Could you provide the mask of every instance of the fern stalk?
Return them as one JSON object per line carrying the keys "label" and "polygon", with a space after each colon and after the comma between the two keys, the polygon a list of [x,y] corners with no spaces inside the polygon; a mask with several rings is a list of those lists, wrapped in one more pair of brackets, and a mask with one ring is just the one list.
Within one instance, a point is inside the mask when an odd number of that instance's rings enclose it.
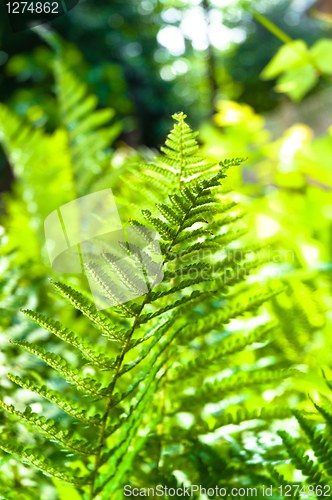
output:
{"label": "fern stalk", "polygon": [[[100,465],[101,455],[105,445],[106,432],[110,411],[112,407],[112,403],[113,395],[125,356],[130,346],[131,341],[137,327],[140,326],[140,318],[145,306],[150,302],[152,291],[151,289],[146,295],[135,318],[123,348],[116,364],[115,371],[109,390],[107,407],[102,419],[101,430],[99,438],[99,443],[95,457],[94,467],[91,478],[90,496],[90,500],[93,500],[95,493],[95,481]],[[162,269],[166,262],[167,257],[169,254],[183,228],[183,226],[191,210],[191,206],[184,216],[181,224],[178,228],[165,253],[160,269]],[[195,195],[195,201],[197,200],[203,188]],[[151,288],[155,288],[153,284]]]}

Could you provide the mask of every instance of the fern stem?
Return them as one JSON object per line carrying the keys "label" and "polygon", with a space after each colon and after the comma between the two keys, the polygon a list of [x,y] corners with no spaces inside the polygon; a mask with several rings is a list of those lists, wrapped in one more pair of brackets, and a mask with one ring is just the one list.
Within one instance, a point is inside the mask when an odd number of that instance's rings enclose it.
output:
{"label": "fern stem", "polygon": [[180,151],[179,149],[180,155],[180,162],[179,178],[178,180],[179,184],[179,188],[181,191],[182,183],[182,178],[183,172],[185,165],[184,157],[183,152],[184,148],[183,141],[183,136],[182,132],[183,126],[183,121],[181,121],[180,120],[179,125],[181,129],[180,138]]}
{"label": "fern stem", "polygon": [[[146,304],[149,302],[151,291],[147,293],[147,294],[138,311],[122,351],[118,359],[112,381],[109,388],[109,394],[107,407],[103,416],[99,440],[99,444],[97,450],[94,467],[92,474],[90,490],[90,500],[93,500],[95,493],[95,483],[100,463],[101,456],[105,442],[105,437],[109,415],[112,407],[112,399],[116,384],[119,377],[125,356],[129,348],[132,337],[136,329],[140,324],[140,317]],[[167,254],[174,243],[172,242],[166,253]],[[165,258],[161,265],[161,267],[165,264]]]}
{"label": "fern stem", "polygon": [[[152,285],[150,290],[146,295],[142,303],[140,308],[137,312],[136,316],[124,346],[118,359],[116,365],[112,381],[109,388],[108,403],[102,420],[98,446],[95,458],[94,468],[91,476],[90,493],[89,499],[93,500],[95,496],[95,483],[101,459],[101,456],[105,443],[107,424],[110,412],[113,405],[112,400],[117,380],[118,380],[124,360],[126,354],[130,346],[131,339],[134,334],[136,329],[140,324],[140,318],[144,308],[149,302],[154,286]],[[191,211],[192,206],[190,206],[184,216],[182,221],[167,248],[165,252],[163,260],[160,266],[161,268],[165,265],[168,256],[172,248],[175,244],[178,236],[181,232],[186,221]],[[195,202],[201,193],[200,189],[195,196]]]}
{"label": "fern stem", "polygon": [[97,474],[100,464],[101,455],[104,447],[105,441],[105,435],[110,411],[112,407],[112,400],[113,394],[127,350],[128,350],[133,335],[139,322],[139,318],[146,303],[148,296],[147,295],[138,312],[136,316],[133,324],[128,336],[125,344],[119,357],[116,366],[115,371],[109,390],[109,395],[107,407],[105,412],[103,416],[100,434],[99,439],[99,443],[95,459],[94,469],[92,475],[90,491],[90,500],[93,500],[95,491],[95,482]]}

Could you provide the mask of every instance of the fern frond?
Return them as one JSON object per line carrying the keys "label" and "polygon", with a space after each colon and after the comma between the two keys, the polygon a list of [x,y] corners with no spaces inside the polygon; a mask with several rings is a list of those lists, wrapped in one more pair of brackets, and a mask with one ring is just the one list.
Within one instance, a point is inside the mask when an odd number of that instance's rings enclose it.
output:
{"label": "fern frond", "polygon": [[200,401],[208,399],[212,403],[219,401],[221,397],[228,393],[236,392],[241,389],[253,386],[270,384],[272,382],[279,382],[290,376],[293,372],[288,372],[284,370],[272,370],[264,372],[261,370],[249,370],[251,371],[237,373],[221,380],[215,380],[212,382],[203,382],[201,387],[195,391],[195,395],[184,395],[181,404],[181,408],[189,407],[194,404],[199,404]]}
{"label": "fern frond", "polygon": [[[127,399],[130,395],[134,394],[136,389],[143,386],[143,391],[147,388],[145,381],[151,376],[151,366],[153,366],[153,373],[157,374],[160,369],[162,368],[165,362],[165,357],[169,356],[169,352],[171,344],[178,332],[177,330],[170,332],[168,336],[165,335],[172,323],[167,324],[163,325],[160,332],[162,340],[157,343],[155,348],[152,352],[150,348],[149,354],[151,354],[150,363],[138,372],[133,382],[131,377],[127,391],[119,393],[115,393],[113,399],[109,404],[113,407],[117,405],[121,402]],[[135,365],[139,365],[139,360]],[[144,357],[148,354],[146,351]],[[112,386],[114,378],[111,383]]]}
{"label": "fern frond", "polygon": [[105,170],[109,162],[110,146],[121,130],[119,122],[111,123],[115,113],[111,108],[98,110],[96,96],[89,94],[86,84],[78,79],[61,58],[56,58],[54,65],[54,71],[56,83],[56,89],[59,105],[61,120],[68,134],[69,144],[75,176],[78,182],[79,193],[84,194],[93,181]]}
{"label": "fern frond", "polygon": [[[216,250],[220,250],[220,248],[225,247],[230,243],[242,237],[247,231],[238,229],[234,231],[230,230],[227,233],[205,239],[206,240],[190,243],[185,248],[181,248],[183,247],[173,249],[173,253],[168,253],[168,259],[173,260],[177,258],[182,258],[189,255],[193,253]],[[198,239],[198,236],[192,236],[194,237],[189,239]]]}
{"label": "fern frond", "polygon": [[118,282],[114,283],[109,275],[104,271],[103,267],[97,265],[92,262],[88,262],[85,267],[89,274],[93,279],[95,283],[99,286],[107,301],[106,303],[112,306],[116,306],[117,310],[121,311],[123,317],[127,318],[131,318],[135,317],[136,313],[135,305],[128,304],[128,287],[122,288]]}
{"label": "fern frond", "polygon": [[137,276],[137,271],[140,267],[137,270],[137,265],[135,265],[137,261],[141,264],[139,257],[142,253],[138,248],[131,244],[130,253],[129,250],[126,254],[134,257],[136,256],[137,260],[134,264],[130,262],[126,262],[125,259],[120,260],[116,258],[116,256],[108,252],[103,254],[103,257],[110,268],[114,270],[117,276],[121,281],[125,287],[126,287],[131,291],[139,296],[148,292],[148,285],[146,281],[142,279]]}
{"label": "fern frond", "polygon": [[[124,374],[132,370],[138,366],[145,358],[153,352],[153,349],[159,342],[164,336],[167,331],[171,328],[175,321],[174,317],[164,321],[163,319],[161,323],[156,326],[156,328],[152,328],[148,332],[147,336],[140,339],[131,346],[132,349],[138,345],[149,340],[151,341],[148,345],[144,345],[141,351],[137,357],[133,360],[123,365],[122,369],[119,373],[119,377]],[[130,349],[128,347],[128,352]]]}
{"label": "fern frond", "polygon": [[[43,227],[44,219],[52,210],[74,198],[75,194],[72,171],[68,154],[66,138],[63,131],[58,130],[52,134],[48,134],[41,128],[35,128],[26,120],[16,115],[13,111],[0,103],[0,141],[18,183],[17,187],[18,193],[29,193],[29,203],[21,196],[9,199],[6,208],[10,218],[10,224],[7,229],[8,241],[7,247],[11,250],[25,240],[25,249],[24,258],[16,259],[16,266],[20,259],[26,264],[30,259],[37,260],[41,250],[44,234]],[[60,191],[54,181],[54,172],[57,172],[57,181],[61,187]],[[45,197],[45,187],[47,187],[47,193]],[[34,224],[30,223],[33,218]]]}
{"label": "fern frond", "polygon": [[[100,487],[102,490],[115,475],[118,475],[118,469],[121,463],[125,460],[127,451],[141,423],[147,409],[162,377],[155,377],[165,363],[163,358],[150,372],[148,377],[146,379],[143,387],[137,397],[138,401],[135,407],[131,409],[129,416],[121,427],[116,447],[106,452],[102,459],[103,462],[107,462],[109,469],[113,472],[105,479],[101,478],[102,483]],[[162,415],[158,415],[157,421],[159,421]],[[121,481],[121,476],[116,478]],[[99,489],[97,485],[97,493]]]}
{"label": "fern frond", "polygon": [[189,304],[191,305],[205,297],[211,298],[212,292],[211,290],[205,291],[199,291],[195,290],[188,295],[183,297],[168,305],[159,309],[153,313],[146,314],[142,314],[138,322],[140,325],[148,322],[152,319],[160,316],[167,312],[184,305]]}
{"label": "fern frond", "polygon": [[254,420],[265,420],[263,421],[288,418],[292,416],[292,412],[290,408],[282,407],[274,405],[274,406],[262,408],[249,408],[241,407],[228,408],[220,414],[216,413],[210,418],[208,424],[209,424],[208,429],[210,433],[220,428],[231,424],[233,425],[237,425],[243,422]]}
{"label": "fern frond", "polygon": [[15,456],[21,461],[40,470],[45,474],[49,476],[52,476],[74,485],[81,486],[89,481],[89,477],[79,474],[79,469],[71,472],[78,474],[76,475],[68,475],[68,469],[60,469],[54,466],[52,462],[48,460],[34,448],[30,447],[25,447],[18,444],[13,444],[12,439],[2,439],[0,442],[0,448],[5,452]]}
{"label": "fern frond", "polygon": [[[243,215],[229,193],[225,194],[222,182],[230,165],[240,165],[241,159],[213,164],[201,158],[195,134],[185,122],[185,115],[178,114],[174,116],[176,122],[159,159],[144,167],[144,174],[150,180],[149,191],[159,202],[156,207],[141,206],[145,224],[134,218],[129,229],[139,240],[119,241],[116,249],[106,243],[102,256],[87,255],[86,268],[95,281],[98,289],[115,306],[108,312],[98,310],[92,300],[68,285],[57,282],[52,283],[57,292],[77,310],[82,313],[81,322],[86,321],[112,342],[117,351],[115,359],[111,359],[92,344],[91,336],[84,338],[60,321],[54,321],[41,314],[25,311],[31,319],[83,355],[87,363],[78,370],[66,359],[30,342],[22,341],[14,343],[44,361],[73,386],[63,395],[28,377],[9,376],[12,381],[53,403],[74,420],[71,431],[61,430],[52,420],[46,421],[28,409],[23,413],[8,405],[2,406],[7,412],[33,426],[50,441],[56,440],[64,450],[82,455],[80,462],[85,469],[91,470],[90,485],[82,488],[84,498],[112,497],[135,470],[158,468],[162,479],[170,476],[191,447],[190,440],[199,443],[203,433],[218,431],[222,426],[247,420],[256,421],[253,425],[262,426],[262,421],[289,416],[287,405],[260,407],[263,400],[259,392],[267,385],[277,385],[293,372],[273,358],[268,368],[255,361],[250,369],[244,360],[246,348],[252,351],[261,348],[265,355],[269,352],[268,341],[275,326],[271,320],[262,325],[263,319],[253,323],[259,327],[240,329],[226,328],[227,323],[240,317],[252,318],[260,308],[284,289],[273,283],[248,285],[244,282],[247,272],[256,269],[262,261],[258,258],[246,258],[248,249],[236,241],[243,232],[237,223]],[[71,76],[62,70],[61,78],[68,79],[68,87],[78,91],[63,104],[63,119],[79,166],[82,149],[77,138],[89,136],[88,144],[98,126],[105,127],[107,114],[97,114],[98,118],[87,119],[87,111],[95,116],[95,103],[88,98],[84,86],[77,87]],[[183,412],[189,413],[195,423],[189,430],[174,423]],[[207,406],[219,407],[219,402],[225,411],[204,417]],[[86,446],[87,432],[96,436],[92,446]],[[232,247],[241,251],[240,259],[232,255]],[[79,393],[88,399],[82,405]],[[250,398],[254,393],[257,397],[251,405]],[[147,243],[142,250],[138,241]],[[237,395],[236,408],[231,407]],[[168,455],[168,466],[163,459]],[[162,271],[163,280],[157,280]]]}
{"label": "fern frond", "polygon": [[42,314],[29,310],[22,310],[23,313],[32,320],[43,328],[69,344],[76,348],[82,353],[84,357],[97,367],[104,370],[108,370],[114,368],[114,361],[101,354],[101,353],[73,332],[63,326],[59,321],[55,321]]}
{"label": "fern frond", "polygon": [[[267,323],[256,328],[247,334],[230,335],[216,345],[212,344],[211,347],[207,348],[204,353],[204,357],[199,356],[181,366],[174,369],[174,382],[180,378],[188,377],[196,375],[198,370],[204,370],[207,364],[220,363],[222,357],[236,353],[241,351],[252,344],[258,342],[266,342],[269,335],[275,329],[276,325],[275,323]],[[172,379],[170,376],[169,380],[171,383]]]}
{"label": "fern frond", "polygon": [[103,311],[97,311],[93,302],[79,292],[75,290],[70,286],[62,283],[53,281],[51,281],[52,286],[72,305],[77,309],[82,312],[82,314],[92,321],[95,326],[99,329],[106,338],[121,344],[124,342],[125,332],[116,325],[112,325],[109,317]]}
{"label": "fern frond", "polygon": [[0,407],[16,417],[21,421],[25,421],[29,425],[36,428],[42,434],[49,438],[49,440],[54,441],[63,447],[81,455],[92,455],[96,453],[96,450],[85,440],[73,439],[72,437],[73,431],[69,431],[61,429],[54,420],[48,419],[42,416],[38,416],[37,414],[32,412],[31,408],[27,406],[24,412],[15,409],[13,405],[8,405],[1,400],[0,401]]}
{"label": "fern frond", "polygon": [[54,369],[66,380],[82,392],[97,397],[101,397],[105,396],[105,390],[98,381],[90,377],[82,377],[78,370],[72,367],[64,358],[45,349],[35,344],[24,341],[14,341],[13,344],[22,348],[38,357],[47,364]]}
{"label": "fern frond", "polygon": [[261,293],[251,295],[246,293],[238,297],[222,310],[205,316],[204,319],[198,319],[195,325],[186,325],[181,332],[181,340],[185,342],[206,334],[214,330],[219,330],[232,319],[240,316],[248,312],[256,309],[262,304],[282,291],[280,287],[273,290],[262,290]]}
{"label": "fern frond", "polygon": [[316,409],[322,416],[327,424],[331,427],[332,427],[332,403],[329,398],[323,395],[325,394],[320,394],[319,398],[320,400],[320,404],[319,404],[313,400],[312,401],[313,404]]}
{"label": "fern frond", "polygon": [[315,424],[305,417],[298,411],[294,410],[294,414],[298,421],[301,427],[304,431],[308,438],[314,452],[319,462],[325,470],[327,474],[332,475],[332,443],[331,443],[328,435],[321,431],[317,429]]}
{"label": "fern frond", "polygon": [[[289,483],[285,478],[280,472],[276,470],[276,468],[272,466],[268,466],[267,468],[269,472],[275,486],[278,487],[282,486],[284,487],[288,487],[289,489]],[[293,500],[297,500],[301,498],[299,493],[296,493],[291,490],[290,493],[290,498]]]}
{"label": "fern frond", "polygon": [[[220,164],[209,161],[202,157],[199,151],[199,146],[196,139],[197,133],[193,132],[185,120],[187,116],[183,113],[177,113],[172,116],[175,123],[165,142],[165,146],[161,148],[162,154],[156,158],[154,162],[139,164],[133,171],[135,185],[139,185],[140,190],[147,200],[152,199],[155,201],[166,200],[169,195],[175,195],[174,203],[181,210],[185,204],[185,201],[178,198],[176,193],[179,188],[185,190],[187,186],[189,188],[200,180],[209,179],[212,175],[220,170]],[[228,161],[224,161],[221,166],[224,171],[231,166],[240,165],[244,159],[237,158]],[[133,186],[128,185],[129,190]]]}
{"label": "fern frond", "polygon": [[62,393],[55,391],[44,385],[40,386],[32,379],[26,376],[22,378],[9,373],[8,378],[17,385],[34,393],[44,398],[59,407],[63,411],[75,419],[80,421],[90,426],[99,427],[101,422],[101,416],[98,414],[92,416],[88,416],[89,410],[88,406],[83,406],[83,404],[74,403],[66,398]]}
{"label": "fern frond", "polygon": [[301,446],[299,444],[296,439],[291,437],[289,434],[284,431],[279,431],[279,434],[282,439],[285,446],[295,466],[307,477],[310,484],[319,485],[323,484],[327,484],[327,478],[324,473],[320,469],[318,465],[312,461],[306,454],[306,450]]}

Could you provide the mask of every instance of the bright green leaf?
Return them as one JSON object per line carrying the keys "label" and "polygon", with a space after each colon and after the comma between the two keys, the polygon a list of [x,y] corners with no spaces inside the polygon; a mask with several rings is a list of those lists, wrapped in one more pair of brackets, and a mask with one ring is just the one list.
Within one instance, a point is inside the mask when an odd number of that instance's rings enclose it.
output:
{"label": "bright green leaf", "polygon": [[328,39],[321,39],[314,44],[310,50],[310,53],[318,69],[324,73],[328,74],[332,74],[332,40]]}
{"label": "bright green leaf", "polygon": [[306,64],[305,66],[291,70],[284,74],[278,81],[276,88],[278,92],[286,93],[292,100],[296,101],[300,101],[309,90],[317,83],[318,77],[317,73],[314,67],[310,64]]}
{"label": "bright green leaf", "polygon": [[53,482],[56,487],[59,499],[62,500],[68,500],[70,497],[70,500],[81,500],[81,496],[80,495],[77,491],[75,487],[71,485],[57,479],[53,478]]}
{"label": "bright green leaf", "polygon": [[261,74],[261,78],[268,80],[276,77],[283,72],[292,69],[297,68],[305,64],[308,60],[308,56],[309,54],[307,46],[305,42],[301,40],[297,40],[287,44],[283,45],[265,68]]}

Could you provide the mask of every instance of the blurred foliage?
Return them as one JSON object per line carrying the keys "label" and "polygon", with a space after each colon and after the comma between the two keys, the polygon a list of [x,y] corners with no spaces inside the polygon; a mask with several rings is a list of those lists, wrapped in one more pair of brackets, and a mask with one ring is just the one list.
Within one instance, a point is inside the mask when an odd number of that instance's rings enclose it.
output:
{"label": "blurred foliage", "polygon": [[260,211],[256,224],[259,238],[281,235],[283,243],[295,252],[296,261],[305,266],[316,264],[323,267],[331,261],[331,218],[330,199],[332,187],[331,157],[332,151],[332,132],[331,127],[321,137],[316,137],[308,125],[301,123],[294,124],[288,129],[284,131],[281,137],[273,139],[262,116],[257,114],[248,106],[232,101],[221,101],[218,106],[219,110],[214,119],[214,125],[206,123],[202,128],[202,135],[206,150],[212,157],[222,157],[235,150],[241,155],[248,154],[248,160],[244,168],[231,175],[230,183],[243,193],[251,196],[250,203],[252,208]]}
{"label": "blurred foliage", "polygon": [[[320,366],[329,366],[329,354],[331,322],[323,319],[330,306],[332,247],[332,221],[331,202],[332,180],[332,142],[331,127],[323,135],[317,138],[309,127],[302,123],[293,124],[281,137],[273,139],[262,116],[255,113],[251,107],[232,101],[220,101],[213,125],[207,123],[201,128],[206,153],[215,158],[224,157],[235,151],[240,155],[248,154],[248,160],[241,170],[230,172],[229,185],[240,194],[242,202],[251,208],[250,226],[260,240],[270,245],[271,251],[279,249],[281,253],[278,265],[280,273],[280,261],[284,259],[288,263],[287,276],[292,278],[288,298],[275,300],[275,307],[283,327],[277,339],[286,357],[295,361],[300,358],[317,371]],[[298,336],[294,344],[290,333],[295,330]]]}
{"label": "blurred foliage", "polygon": [[[311,46],[319,37],[329,34],[329,28],[324,22],[311,18],[303,5],[289,0],[267,2],[266,0],[237,0],[223,4],[217,0],[187,1],[181,0],[173,1],[146,0],[142,2],[114,0],[110,2],[97,0],[80,2],[67,14],[51,21],[50,25],[68,41],[68,58],[80,77],[85,80],[98,98],[101,105],[112,107],[119,117],[125,118],[126,141],[135,146],[142,144],[153,146],[160,144],[169,126],[165,117],[180,109],[190,113],[195,126],[212,114],[216,97],[238,99],[251,105],[259,112],[272,109],[280,103],[280,98],[270,82],[259,78],[260,73],[282,43],[262,25],[255,13],[259,12],[274,22],[292,38],[302,39]],[[39,119],[52,130],[55,125],[54,101],[52,97],[51,55],[31,30],[12,32],[4,11],[0,18],[0,67],[5,69],[0,75],[0,94],[20,115],[34,114],[33,107],[41,103],[44,113]],[[0,5],[3,12],[6,6]],[[80,52],[85,56],[83,62]]]}
{"label": "blurred foliage", "polygon": [[[330,472],[329,438],[330,404],[322,369],[328,379],[331,367],[332,173],[332,124],[318,136],[308,123],[297,121],[279,131],[273,125],[273,117],[261,114],[282,104],[286,109],[329,87],[331,76],[329,26],[310,18],[303,7],[289,2],[240,1],[220,6],[218,0],[199,3],[183,1],[148,2],[81,2],[70,14],[51,22],[56,31],[20,32],[10,36],[5,15],[0,20],[1,49],[0,54],[1,76],[0,137],[6,174],[0,185],[11,190],[1,199],[1,310],[0,393],[6,404],[30,405],[37,414],[46,409],[47,417],[58,419],[64,414],[48,409],[23,388],[19,389],[5,376],[15,365],[18,376],[28,371],[41,383],[50,379],[52,387],[63,390],[46,365],[37,362],[8,341],[35,340],[79,366],[81,356],[68,350],[62,342],[26,320],[19,312],[20,307],[45,311],[82,335],[91,326],[73,309],[56,300],[46,279],[59,276],[48,266],[44,238],[44,219],[52,210],[80,196],[111,187],[118,200],[121,219],[136,217],[140,208],[155,210],[155,202],[163,203],[173,191],[172,182],[159,176],[165,166],[147,147],[135,148],[140,143],[150,146],[159,143],[169,125],[169,114],[179,109],[189,110],[192,124],[200,124],[201,151],[212,168],[223,158],[244,157],[246,162],[229,170],[222,187],[231,191],[247,212],[241,229],[249,227],[247,256],[257,255],[262,267],[247,280],[252,287],[265,286],[271,278],[282,282],[284,291],[271,299],[262,310],[278,320],[269,343],[252,347],[227,360],[228,369],[293,365],[300,371],[290,385],[250,391],[251,420],[246,420],[239,394],[223,399],[225,407],[214,408],[205,423],[212,433],[221,427],[225,433],[210,442],[175,428],[173,439],[184,446],[182,451],[170,444],[161,461],[159,433],[148,435],[150,454],[137,454],[137,482],[141,487],[160,482],[175,486],[189,479],[176,472],[166,455],[179,452],[177,467],[205,486],[228,482],[234,486],[293,482],[312,484],[318,467],[324,480]],[[16,487],[25,491],[15,497],[23,499],[81,497],[73,488],[25,467],[5,453],[0,462],[0,495]],[[277,404],[295,408],[296,419],[264,421],[255,410],[263,403],[268,411]],[[19,424],[15,430],[20,441],[42,447],[40,437],[34,438]],[[82,291],[87,289],[86,278],[74,275],[67,280]],[[250,321],[247,316],[231,327],[247,331]],[[169,166],[176,171],[182,159],[172,159]],[[229,462],[231,474],[226,477],[219,475]],[[226,42],[214,35],[222,27]],[[215,315],[222,305],[214,305],[209,314]],[[1,414],[1,430],[8,418]],[[196,319],[207,312],[198,308]],[[316,456],[312,466],[305,458]],[[205,344],[194,347],[197,351],[207,348]],[[201,387],[198,374],[194,386]],[[52,448],[45,446],[45,458]],[[52,456],[58,465],[60,454]],[[307,393],[316,405],[316,414]]]}
{"label": "blurred foliage", "polygon": [[[300,471],[307,479],[307,483],[310,487],[312,496],[320,497],[330,495],[330,481],[332,468],[331,455],[331,443],[330,439],[332,410],[331,389],[332,388],[330,378],[331,372],[329,369],[329,374],[324,374],[325,388],[323,382],[320,391],[315,393],[312,399],[312,405],[316,411],[299,412],[295,410],[294,414],[303,433],[301,440],[291,435],[286,431],[280,431],[279,436],[280,434],[288,454],[291,458],[295,470]],[[290,471],[286,471],[286,477],[278,476],[283,481],[290,480]],[[307,447],[312,451],[309,455],[306,451]]]}
{"label": "blurred foliage", "polygon": [[306,44],[302,40],[292,41],[282,46],[276,55],[264,70],[262,74],[262,78],[267,79],[272,79],[278,77],[276,89],[290,96],[293,100],[298,101],[302,99],[305,94],[315,86],[321,76],[327,77],[332,74],[331,56],[332,44],[332,40],[326,39],[320,39],[309,50]]}

